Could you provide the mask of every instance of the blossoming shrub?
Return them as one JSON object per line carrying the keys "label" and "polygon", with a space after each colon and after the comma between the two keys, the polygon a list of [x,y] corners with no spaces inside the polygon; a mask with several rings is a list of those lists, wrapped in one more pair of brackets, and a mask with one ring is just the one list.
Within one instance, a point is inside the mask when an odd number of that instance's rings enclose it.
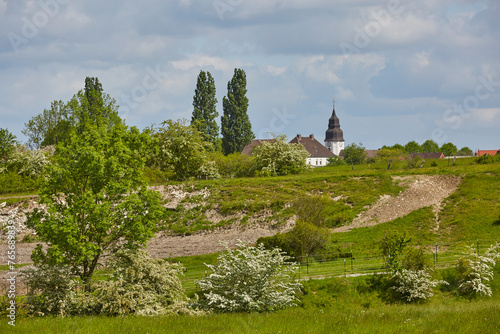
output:
{"label": "blossoming shrub", "polygon": [[431,276],[427,270],[402,269],[395,272],[392,278],[394,285],[392,289],[399,293],[402,299],[408,302],[412,302],[426,299],[434,295],[433,294],[432,289],[441,284],[448,284],[446,281],[432,280]]}
{"label": "blossoming shrub", "polygon": [[[189,314],[194,313],[188,309],[187,301],[179,277],[183,270],[181,265],[153,259],[143,249],[135,252],[128,250],[120,250],[108,261],[107,266],[114,270],[111,280],[101,282],[91,296],[94,302],[87,302],[87,306],[97,311],[99,315],[160,315],[185,313]],[[80,303],[86,303],[83,299]]]}
{"label": "blossoming shrub", "polygon": [[195,281],[200,290],[200,298],[196,304],[199,308],[216,312],[237,312],[270,311],[294,306],[297,300],[296,293],[301,287],[300,283],[291,282],[289,273],[295,270],[296,266],[285,263],[290,258],[278,249],[268,250],[261,244],[254,247],[240,241],[234,251],[225,244],[226,251],[220,255],[215,265],[206,265],[214,272],[203,279]]}
{"label": "blossoming shrub", "polygon": [[481,256],[476,253],[473,246],[468,246],[465,256],[459,259],[456,264],[456,268],[459,276],[459,280],[458,293],[462,295],[471,297],[476,295],[483,296],[492,296],[492,291],[488,282],[493,279],[493,268],[500,257],[500,244],[498,243],[492,246]]}

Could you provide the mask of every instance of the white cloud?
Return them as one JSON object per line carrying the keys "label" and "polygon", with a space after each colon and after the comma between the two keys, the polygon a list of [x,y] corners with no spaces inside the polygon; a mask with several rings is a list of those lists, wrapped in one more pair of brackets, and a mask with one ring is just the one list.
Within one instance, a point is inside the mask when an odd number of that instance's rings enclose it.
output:
{"label": "white cloud", "polygon": [[500,126],[500,108],[481,108],[483,109],[478,109],[472,112],[471,115],[471,119],[473,119],[479,123],[481,123],[484,125],[493,126],[497,128]]}

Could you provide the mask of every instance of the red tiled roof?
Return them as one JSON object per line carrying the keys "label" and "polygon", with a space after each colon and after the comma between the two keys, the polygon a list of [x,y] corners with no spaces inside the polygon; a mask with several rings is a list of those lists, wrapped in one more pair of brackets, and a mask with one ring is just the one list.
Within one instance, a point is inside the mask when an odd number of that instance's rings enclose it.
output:
{"label": "red tiled roof", "polygon": [[303,137],[298,135],[288,143],[299,143],[303,145],[305,149],[309,152],[310,156],[318,158],[321,157],[325,158],[329,157],[333,157],[336,155],[331,152],[324,146],[315,139],[313,134],[308,137]]}
{"label": "red tiled roof", "polygon": [[486,155],[484,154],[495,156],[493,155],[500,154],[500,150],[478,150],[476,154],[476,156],[481,156]]}

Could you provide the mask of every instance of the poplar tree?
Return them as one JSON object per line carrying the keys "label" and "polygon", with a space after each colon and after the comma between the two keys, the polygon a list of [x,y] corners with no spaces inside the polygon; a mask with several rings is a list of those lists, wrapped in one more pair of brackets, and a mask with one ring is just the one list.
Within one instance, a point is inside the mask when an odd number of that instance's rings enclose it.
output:
{"label": "poplar tree", "polygon": [[193,98],[193,106],[194,108],[191,120],[191,124],[200,132],[201,132],[204,140],[211,143],[216,151],[220,150],[219,127],[216,121],[216,119],[219,115],[216,109],[217,101],[215,83],[213,78],[210,72],[200,71],[197,81],[197,85],[195,90],[195,94]]}
{"label": "poplar tree", "polygon": [[222,147],[226,155],[236,152],[241,152],[246,145],[250,143],[255,136],[251,128],[251,124],[247,113],[248,105],[248,99],[246,96],[247,91],[246,86],[246,75],[243,69],[235,69],[233,77],[228,83],[227,88],[228,89],[227,96],[223,98],[223,115],[221,119]]}

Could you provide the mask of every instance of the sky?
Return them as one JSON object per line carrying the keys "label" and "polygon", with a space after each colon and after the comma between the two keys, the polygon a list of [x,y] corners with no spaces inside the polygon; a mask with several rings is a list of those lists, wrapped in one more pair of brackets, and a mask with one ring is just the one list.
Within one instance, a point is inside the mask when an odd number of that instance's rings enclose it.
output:
{"label": "sky", "polygon": [[0,0],[0,128],[8,128],[22,143],[28,139],[21,133],[29,119],[49,108],[53,100],[67,101],[84,86],[85,76],[98,77],[105,92],[118,101],[120,115],[128,125],[141,129],[171,119],[191,119],[193,96],[199,71],[209,71],[215,79],[219,115],[223,114],[222,101],[235,68],[243,69],[247,76],[248,115],[257,138],[271,138],[271,133],[287,135],[290,140],[298,134],[311,135],[323,142],[334,103],[346,144],[359,143],[369,149],[415,140],[421,143],[430,138],[440,144],[452,142],[459,148],[466,146],[475,149],[500,149],[500,0],[336,0],[142,0],[42,0],[36,1]]}

